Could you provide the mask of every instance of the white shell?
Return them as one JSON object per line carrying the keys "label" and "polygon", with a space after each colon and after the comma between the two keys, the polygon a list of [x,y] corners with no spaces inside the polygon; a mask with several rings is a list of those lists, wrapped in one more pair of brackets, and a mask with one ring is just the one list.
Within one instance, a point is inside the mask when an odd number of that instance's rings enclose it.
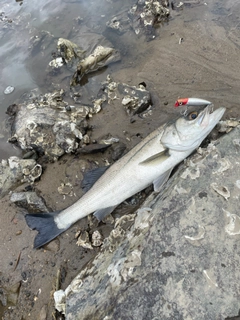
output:
{"label": "white shell", "polygon": [[98,230],[97,230],[93,232],[92,237],[92,246],[98,247],[102,245],[103,241],[103,237],[102,236]]}
{"label": "white shell", "polygon": [[81,231],[79,235],[76,235],[77,239],[76,245],[77,243],[77,245],[87,249],[93,249],[89,239],[89,235],[87,231]]}
{"label": "white shell", "polygon": [[49,62],[49,66],[56,68],[58,68],[64,65],[64,62],[62,58],[61,57],[57,57],[59,58],[53,59],[53,60]]}
{"label": "white shell", "polygon": [[13,86],[9,86],[4,90],[4,94],[9,94],[13,92],[15,88]]}
{"label": "white shell", "polygon": [[230,192],[226,186],[219,186],[215,183],[212,183],[211,186],[215,192],[216,191],[219,194],[224,197],[225,200],[229,200],[227,199],[230,198]]}

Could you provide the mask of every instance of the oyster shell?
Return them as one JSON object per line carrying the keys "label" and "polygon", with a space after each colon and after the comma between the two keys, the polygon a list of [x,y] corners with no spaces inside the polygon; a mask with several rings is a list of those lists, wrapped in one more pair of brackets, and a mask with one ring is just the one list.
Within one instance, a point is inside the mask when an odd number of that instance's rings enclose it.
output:
{"label": "oyster shell", "polygon": [[113,62],[119,61],[120,60],[120,56],[119,52],[112,48],[100,46],[97,46],[93,53],[84,59],[80,61],[77,67],[77,70],[74,74],[71,83],[72,87],[78,84],[83,76],[88,73],[91,72],[95,71]]}
{"label": "oyster shell", "polygon": [[59,38],[57,45],[58,50],[61,56],[64,60],[67,63],[73,59],[77,58],[81,58],[81,60],[84,56],[84,51],[79,48],[76,44],[67,39],[61,38]]}
{"label": "oyster shell", "polygon": [[87,231],[79,231],[75,236],[76,239],[77,237],[77,241],[76,243],[77,245],[87,249],[93,249],[93,248],[90,242],[89,235]]}
{"label": "oyster shell", "polygon": [[97,247],[101,246],[103,242],[103,237],[99,231],[97,230],[95,230],[92,235],[92,246]]}

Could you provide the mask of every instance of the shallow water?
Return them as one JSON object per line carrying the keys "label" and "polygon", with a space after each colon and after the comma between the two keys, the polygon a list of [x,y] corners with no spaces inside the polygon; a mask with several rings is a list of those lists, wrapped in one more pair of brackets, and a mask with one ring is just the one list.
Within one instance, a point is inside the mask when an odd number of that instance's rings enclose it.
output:
{"label": "shallow water", "polygon": [[[107,2],[103,5],[97,1],[74,1],[60,0],[52,1],[48,0],[38,1],[23,1],[20,6],[19,2],[10,2],[7,0],[2,0],[1,4],[2,20],[0,23],[0,48],[1,68],[0,91],[0,123],[6,119],[5,113],[8,106],[16,102],[21,101],[21,97],[33,89],[38,88],[40,92],[48,92],[48,84],[46,87],[46,71],[48,64],[52,59],[51,52],[56,51],[56,45],[58,37],[71,38],[71,34],[76,34],[80,26],[74,19],[80,17],[84,18],[84,24],[94,32],[101,34],[105,29],[105,24],[108,17],[123,9],[125,4],[131,4],[128,0],[115,3]],[[0,139],[0,158],[5,158],[13,154],[19,154],[18,150],[12,146],[6,143],[9,133],[4,130],[4,126],[1,126]],[[31,38],[40,35],[42,30],[49,32],[52,36],[51,41],[44,42],[35,48],[31,49]],[[10,85],[15,87],[14,92],[8,95],[3,94],[4,89]]]}

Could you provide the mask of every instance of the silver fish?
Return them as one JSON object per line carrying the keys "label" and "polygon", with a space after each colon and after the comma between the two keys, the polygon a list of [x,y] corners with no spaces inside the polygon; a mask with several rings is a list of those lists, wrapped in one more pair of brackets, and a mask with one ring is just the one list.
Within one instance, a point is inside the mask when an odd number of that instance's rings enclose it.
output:
{"label": "silver fish", "polygon": [[153,183],[155,191],[159,191],[162,186],[168,179],[173,168],[191,154],[201,143],[211,131],[222,117],[226,109],[222,107],[212,112],[212,107],[207,106],[203,109],[196,108],[197,110],[179,118],[174,122],[163,125],[154,131],[119,160],[110,167],[95,183],[88,192],[83,195],[78,201],[69,207],[63,210],[58,212],[38,214],[28,214],[25,216],[27,223],[31,229],[36,229],[40,232],[35,236],[34,247],[36,248],[40,247],[47,243],[66,230],[78,220],[92,213],[100,220],[115,209],[121,202],[147,187]]}

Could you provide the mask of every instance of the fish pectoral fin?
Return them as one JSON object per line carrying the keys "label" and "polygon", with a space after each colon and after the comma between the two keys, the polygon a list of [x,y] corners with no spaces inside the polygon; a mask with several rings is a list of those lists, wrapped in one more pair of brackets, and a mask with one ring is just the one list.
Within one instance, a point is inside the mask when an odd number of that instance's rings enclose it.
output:
{"label": "fish pectoral fin", "polygon": [[173,168],[170,169],[164,173],[159,177],[153,181],[154,190],[155,192],[159,192],[161,188],[167,181],[168,180]]}
{"label": "fish pectoral fin", "polygon": [[94,212],[94,216],[99,220],[97,221],[102,221],[105,217],[114,211],[114,209],[118,206],[111,206],[113,207],[109,207],[102,209],[100,209]]}
{"label": "fish pectoral fin", "polygon": [[165,160],[169,158],[170,155],[168,153],[168,149],[167,149],[165,150],[164,150],[150,157],[139,163],[139,165],[150,165],[150,166],[154,165],[158,165],[165,161]]}

